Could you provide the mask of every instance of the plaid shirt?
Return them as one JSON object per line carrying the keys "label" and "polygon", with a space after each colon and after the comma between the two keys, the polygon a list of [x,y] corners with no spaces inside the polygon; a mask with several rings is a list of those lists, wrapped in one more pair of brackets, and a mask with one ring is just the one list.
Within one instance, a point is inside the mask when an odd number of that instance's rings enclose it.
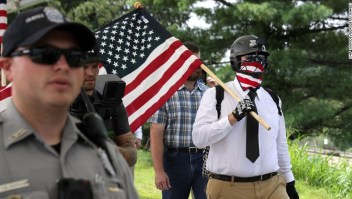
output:
{"label": "plaid shirt", "polygon": [[164,134],[164,143],[165,147],[179,148],[184,147],[194,147],[192,139],[192,128],[200,102],[202,96],[207,88],[208,87],[197,81],[195,87],[192,91],[187,90],[187,89],[184,85],[175,93],[172,96],[159,110],[155,112],[151,118],[149,118],[148,122],[155,123],[160,123],[165,125],[166,127]]}

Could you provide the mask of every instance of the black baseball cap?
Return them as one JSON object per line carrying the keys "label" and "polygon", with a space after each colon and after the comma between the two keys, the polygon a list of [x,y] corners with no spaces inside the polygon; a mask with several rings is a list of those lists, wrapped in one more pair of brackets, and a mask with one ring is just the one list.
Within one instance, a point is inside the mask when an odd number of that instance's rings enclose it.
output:
{"label": "black baseball cap", "polygon": [[83,25],[78,23],[70,22],[61,12],[54,8],[50,7],[39,7],[21,13],[17,15],[13,22],[9,25],[3,36],[3,50],[2,57],[9,57],[12,52],[18,47],[25,46],[30,46],[34,44],[44,37],[48,33],[53,30],[63,30],[68,32],[72,34],[75,38],[79,46],[82,51],[88,51],[94,48],[96,42],[94,34],[89,28]]}
{"label": "black baseball cap", "polygon": [[87,63],[97,62],[106,63],[106,61],[102,59],[99,55],[99,47],[96,45],[93,49],[87,52],[87,58],[82,61],[82,65],[89,64]]}

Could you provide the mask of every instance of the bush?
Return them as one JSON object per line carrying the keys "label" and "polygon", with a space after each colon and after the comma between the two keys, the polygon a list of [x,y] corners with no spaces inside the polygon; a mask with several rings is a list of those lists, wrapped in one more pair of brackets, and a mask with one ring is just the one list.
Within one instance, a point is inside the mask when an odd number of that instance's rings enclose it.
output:
{"label": "bush", "polygon": [[301,146],[299,144],[299,140],[294,141],[290,141],[289,144],[292,168],[296,179],[307,181],[310,185],[318,187],[324,187],[328,188],[327,192],[332,192],[338,198],[352,198],[352,175],[351,168],[349,164],[348,160],[342,160],[335,164],[332,160],[333,156],[323,156],[320,154],[311,154],[307,152],[307,145]]}

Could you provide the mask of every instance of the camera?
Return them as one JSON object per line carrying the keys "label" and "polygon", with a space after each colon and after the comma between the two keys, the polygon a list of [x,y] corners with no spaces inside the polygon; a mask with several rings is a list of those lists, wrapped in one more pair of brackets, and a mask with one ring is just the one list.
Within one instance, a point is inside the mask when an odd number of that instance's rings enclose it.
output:
{"label": "camera", "polygon": [[118,105],[121,104],[125,89],[126,85],[127,84],[123,81],[117,76],[113,74],[109,74],[105,75],[98,75],[96,79],[96,84],[95,89],[101,94],[102,98],[101,101],[102,99],[101,105],[97,105],[100,106],[104,106],[104,104],[109,104],[113,103]]}
{"label": "camera", "polygon": [[[95,89],[97,92],[97,96],[88,96],[93,104],[95,111],[101,113],[103,108],[104,110],[111,109],[119,106],[122,102],[122,97],[123,99],[126,84],[120,78],[113,74],[109,74],[107,75],[98,75],[96,79],[96,84]],[[86,114],[88,110],[87,111],[86,105],[81,95],[80,94],[71,106],[70,109],[71,114],[80,119]]]}

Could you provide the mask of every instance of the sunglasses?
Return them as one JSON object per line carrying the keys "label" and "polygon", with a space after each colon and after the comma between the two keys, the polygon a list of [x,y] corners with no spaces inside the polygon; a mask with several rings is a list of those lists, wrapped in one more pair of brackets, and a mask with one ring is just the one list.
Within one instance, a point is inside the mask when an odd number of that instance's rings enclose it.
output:
{"label": "sunglasses", "polygon": [[59,59],[62,53],[65,56],[66,60],[70,67],[75,68],[81,67],[82,66],[81,61],[82,63],[82,60],[86,59],[86,54],[78,50],[70,49],[63,49],[57,48],[50,46],[46,46],[42,47],[34,47],[26,49],[16,51],[11,54],[12,57],[17,56],[19,56],[28,55],[34,63],[51,65],[56,63]]}

